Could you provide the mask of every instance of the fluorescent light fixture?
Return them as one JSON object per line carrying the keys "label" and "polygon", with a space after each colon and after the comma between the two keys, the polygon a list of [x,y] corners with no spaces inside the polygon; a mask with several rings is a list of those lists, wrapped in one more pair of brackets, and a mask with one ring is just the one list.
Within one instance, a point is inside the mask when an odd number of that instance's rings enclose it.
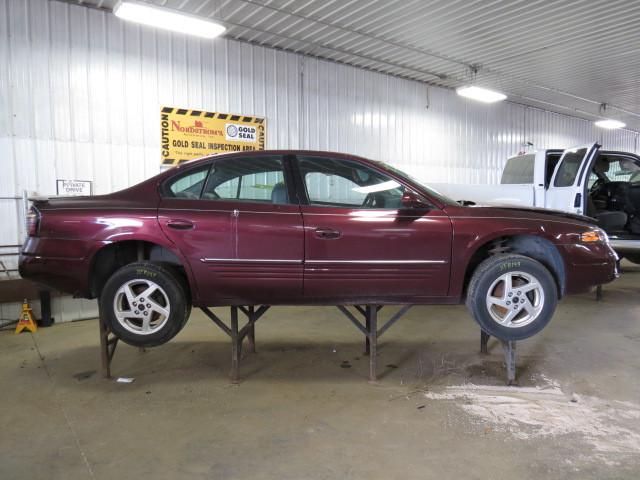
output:
{"label": "fluorescent light fixture", "polygon": [[456,89],[457,94],[461,96],[486,103],[493,103],[499,101],[505,100],[507,96],[499,92],[491,90],[476,86],[464,86]]}
{"label": "fluorescent light fixture", "polygon": [[624,123],[616,120],[610,119],[603,119],[605,120],[600,120],[595,122],[595,125],[601,128],[610,129],[616,129],[625,127],[627,125]]}
{"label": "fluorescent light fixture", "polygon": [[225,27],[217,23],[195,16],[169,9],[159,7],[145,3],[126,0],[128,1],[121,1],[114,7],[113,12],[116,16],[124,20],[130,21],[175,32],[202,37],[209,39],[215,38],[225,31]]}

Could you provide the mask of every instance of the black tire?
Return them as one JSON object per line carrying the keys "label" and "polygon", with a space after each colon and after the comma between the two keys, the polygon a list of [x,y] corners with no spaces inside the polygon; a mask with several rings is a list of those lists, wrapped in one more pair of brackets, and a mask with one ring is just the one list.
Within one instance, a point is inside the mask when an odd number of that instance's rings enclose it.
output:
{"label": "black tire", "polygon": [[[558,291],[555,279],[549,271],[539,262],[523,255],[509,254],[492,256],[481,263],[474,272],[468,288],[466,304],[472,316],[484,332],[504,341],[526,339],[541,331],[550,321],[556,309],[558,298]],[[515,287],[511,290],[507,290],[507,275]],[[489,298],[503,305],[492,304],[488,306]],[[495,317],[499,318],[504,324],[500,323]],[[537,282],[538,287],[535,287],[533,282]],[[509,321],[510,315],[515,316]],[[533,288],[528,292],[524,291]]]}
{"label": "black tire", "polygon": [[191,299],[191,292],[189,287],[189,283],[186,275],[184,271],[178,268],[171,264],[163,263],[159,265],[169,270],[172,273],[179,283],[184,292],[187,303],[187,307],[181,329],[185,326],[190,316],[192,308]]}
{"label": "black tire", "polygon": [[[150,262],[137,262],[125,266],[116,271],[105,284],[100,297],[100,310],[111,330],[117,338],[132,346],[141,347],[152,347],[166,343],[180,331],[187,321],[191,306],[187,292],[180,275],[170,267]],[[145,299],[141,295],[147,289],[152,297]],[[160,314],[159,310],[168,311],[168,315]],[[130,298],[124,293],[125,289],[130,293]],[[136,302],[130,304],[130,299]]]}

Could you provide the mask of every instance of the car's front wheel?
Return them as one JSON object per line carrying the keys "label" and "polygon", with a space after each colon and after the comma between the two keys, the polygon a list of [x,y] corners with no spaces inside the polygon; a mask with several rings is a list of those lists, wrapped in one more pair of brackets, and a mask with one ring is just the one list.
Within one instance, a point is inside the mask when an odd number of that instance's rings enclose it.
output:
{"label": "car's front wheel", "polygon": [[553,275],[540,263],[524,255],[510,254],[490,257],[477,267],[470,281],[467,296],[467,306],[472,316],[484,331],[497,338],[504,340],[520,340],[530,337],[542,330],[551,320],[557,305],[557,288]]}
{"label": "car's front wheel", "polygon": [[105,284],[100,297],[100,305],[101,313],[115,335],[124,342],[137,347],[151,347],[166,343],[180,331],[186,322],[190,309],[190,303],[179,275],[168,267],[150,262],[137,262],[123,267],[116,271]]}

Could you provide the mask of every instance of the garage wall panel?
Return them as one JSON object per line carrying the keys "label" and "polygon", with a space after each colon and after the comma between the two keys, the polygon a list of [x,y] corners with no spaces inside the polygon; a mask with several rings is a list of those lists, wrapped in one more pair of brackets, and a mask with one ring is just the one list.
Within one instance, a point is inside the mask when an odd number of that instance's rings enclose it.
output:
{"label": "garage wall panel", "polygon": [[[0,189],[0,197],[20,197],[23,190],[40,195],[55,194],[55,178],[93,180],[95,194],[106,193],[132,185],[159,172],[160,151],[159,108],[163,105],[264,116],[267,120],[267,148],[302,148],[348,152],[393,163],[427,182],[496,183],[507,157],[525,149],[525,142],[534,143],[534,148],[565,147],[599,141],[606,147],[637,152],[638,134],[627,131],[603,131],[590,122],[508,102],[485,105],[463,100],[452,91],[344,65],[224,39],[206,41],[128,24],[105,12],[56,1],[38,0],[0,0]],[[0,244],[20,244],[23,238],[22,207],[19,199],[0,199],[0,214],[5,228],[0,230]],[[74,318],[72,301],[63,304],[64,317]]]}

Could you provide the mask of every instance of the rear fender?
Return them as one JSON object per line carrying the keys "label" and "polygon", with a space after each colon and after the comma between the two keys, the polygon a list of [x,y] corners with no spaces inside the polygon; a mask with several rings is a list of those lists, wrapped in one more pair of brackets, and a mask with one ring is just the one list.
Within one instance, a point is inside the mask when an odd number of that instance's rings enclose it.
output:
{"label": "rear fender", "polygon": [[[198,284],[189,263],[175,244],[167,240],[165,236],[151,235],[141,233],[134,236],[125,232],[109,236],[109,241],[104,241],[98,244],[91,253],[90,260],[91,267],[89,271],[89,275],[94,271],[95,261],[99,252],[105,247],[126,241],[128,242],[135,241],[143,242],[164,248],[177,258],[184,270],[191,287],[191,294],[194,301],[198,298]],[[88,286],[92,278],[89,278]]]}

